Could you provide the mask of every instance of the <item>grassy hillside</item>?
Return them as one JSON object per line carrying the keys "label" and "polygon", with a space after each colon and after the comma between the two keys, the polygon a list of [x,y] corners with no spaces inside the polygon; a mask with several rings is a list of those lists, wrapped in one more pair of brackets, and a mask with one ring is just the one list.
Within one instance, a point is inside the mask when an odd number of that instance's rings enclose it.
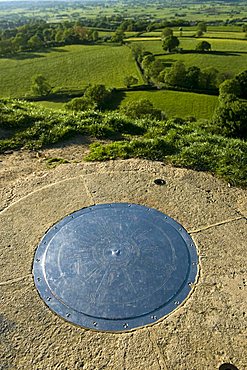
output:
{"label": "grassy hillside", "polygon": [[[234,185],[247,186],[247,143],[239,139],[214,133],[215,127],[213,123],[201,121],[195,122],[179,119],[169,119],[165,121],[160,121],[144,118],[140,120],[128,118],[122,114],[114,113],[105,113],[93,111],[76,113],[70,113],[63,111],[58,112],[43,108],[41,109],[35,105],[21,101],[0,101],[0,153],[10,149],[17,150],[21,148],[34,149],[39,149],[64,140],[75,135],[90,135],[95,142],[91,147],[91,151],[86,160],[101,160],[136,157],[162,161],[185,167],[214,173]],[[104,145],[97,141],[97,138],[108,138],[109,144]],[[63,163],[63,159],[54,159],[58,163]]]}
{"label": "grassy hillside", "polygon": [[183,92],[169,91],[134,91],[130,92],[126,92],[126,95],[123,100],[121,105],[125,104],[129,101],[137,100],[142,99],[149,99],[153,103],[155,107],[161,109],[169,117],[177,116],[181,117],[192,116],[196,117],[197,119],[202,118],[208,119],[212,117],[214,111],[218,103],[217,97],[208,95]]}
{"label": "grassy hillside", "polygon": [[101,83],[111,87],[119,87],[123,86],[123,78],[127,75],[133,75],[137,77],[142,84],[142,79],[133,59],[130,50],[125,46],[109,46],[97,45],[95,46],[75,45],[51,49],[51,51],[36,53],[28,53],[19,55],[15,58],[0,58],[0,97],[19,97],[23,96],[30,91],[31,81],[31,77],[36,74],[43,74],[53,86],[61,88],[79,89],[89,83]]}

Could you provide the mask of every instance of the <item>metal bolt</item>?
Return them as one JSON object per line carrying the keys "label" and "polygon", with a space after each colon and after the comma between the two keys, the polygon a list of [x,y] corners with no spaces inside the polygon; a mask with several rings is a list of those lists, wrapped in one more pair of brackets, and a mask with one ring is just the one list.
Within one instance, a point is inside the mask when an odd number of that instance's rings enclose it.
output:
{"label": "metal bolt", "polygon": [[41,280],[38,276],[37,281],[39,282]]}
{"label": "metal bolt", "polygon": [[36,262],[40,262],[40,258],[39,260],[37,257]]}
{"label": "metal bolt", "polygon": [[167,182],[163,179],[155,179],[154,182],[156,185],[165,185],[166,183]]}
{"label": "metal bolt", "polygon": [[66,313],[66,317],[70,317],[70,313]]}
{"label": "metal bolt", "polygon": [[50,301],[51,299],[51,297],[47,297],[47,301]]}
{"label": "metal bolt", "polygon": [[123,326],[125,329],[128,328],[128,323],[125,323]]}
{"label": "metal bolt", "polygon": [[151,319],[156,320],[157,318],[157,316],[153,315],[152,314]]}
{"label": "metal bolt", "polygon": [[175,305],[179,305],[180,302],[179,301],[175,301],[174,303]]}
{"label": "metal bolt", "polygon": [[97,324],[98,326],[97,322],[93,322],[93,324],[96,328]]}

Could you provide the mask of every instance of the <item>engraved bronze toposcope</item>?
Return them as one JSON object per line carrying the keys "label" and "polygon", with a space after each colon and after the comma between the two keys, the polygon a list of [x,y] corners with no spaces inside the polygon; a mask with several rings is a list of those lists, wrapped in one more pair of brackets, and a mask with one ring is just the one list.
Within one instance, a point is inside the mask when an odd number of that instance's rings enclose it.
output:
{"label": "engraved bronze toposcope", "polygon": [[104,331],[125,331],[155,322],[171,312],[183,302],[190,292],[198,271],[198,258],[194,243],[189,235],[183,227],[173,219],[154,209],[135,204],[120,203],[102,204],[82,209],[66,217],[51,228],[44,236],[36,250],[33,267],[33,272],[35,284],[40,295],[49,308],[66,320],[83,327]]}

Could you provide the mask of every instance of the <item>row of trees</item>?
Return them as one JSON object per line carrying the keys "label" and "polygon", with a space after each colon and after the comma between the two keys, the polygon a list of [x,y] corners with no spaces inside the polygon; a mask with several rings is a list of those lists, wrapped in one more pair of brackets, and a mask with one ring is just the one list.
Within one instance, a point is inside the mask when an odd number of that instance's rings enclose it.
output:
{"label": "row of trees", "polygon": [[193,66],[186,68],[184,63],[179,61],[172,63],[163,61],[155,58],[153,54],[144,50],[142,45],[136,44],[132,46],[132,51],[133,55],[143,72],[146,79],[152,83],[164,85],[168,87],[183,88],[190,90],[216,90],[223,81],[232,77],[232,74],[227,72],[221,73],[216,69],[211,67],[201,70],[198,66]]}
{"label": "row of trees", "polygon": [[124,39],[125,35],[122,29],[117,29],[112,36],[104,36],[100,39],[98,30],[88,28],[79,22],[74,23],[66,22],[59,24],[49,24],[43,21],[39,21],[35,22],[32,22],[20,27],[13,29],[5,29],[0,32],[0,55],[13,54],[25,51],[34,51],[56,46],[72,44],[87,44],[94,43],[100,40],[105,41],[122,44]]}
{"label": "row of trees", "polygon": [[[219,86],[219,106],[216,110],[212,119],[211,124],[207,127],[211,132],[225,136],[247,139],[247,105],[245,101],[242,101],[238,98],[247,98],[247,70],[232,78],[225,81]],[[104,109],[109,108],[109,104],[115,92],[106,88],[105,85],[100,84],[96,85],[90,85],[85,88],[83,97],[73,99],[65,105],[68,110],[79,111],[86,111],[92,109]],[[120,112],[132,118],[145,118],[161,120],[166,119],[165,113],[154,107],[152,103],[146,99],[142,99],[137,101],[133,101],[121,106]],[[33,78],[32,93],[38,95],[46,95],[52,92],[52,87],[43,76],[39,75]]]}
{"label": "row of trees", "polygon": [[43,21],[36,22],[32,22],[23,26],[12,29],[3,30],[0,34],[0,55],[13,54],[17,52],[39,50],[43,48],[67,44],[89,43],[97,41],[99,39],[99,35],[98,31],[86,28],[82,24],[78,23],[72,24],[68,22],[61,24],[49,24]]}
{"label": "row of trees", "polygon": [[[201,37],[204,33],[205,32],[207,32],[207,26],[205,22],[200,22],[197,24],[195,36],[197,37]],[[167,37],[172,36],[173,36],[173,30],[169,27],[165,27],[162,32],[161,38],[164,39]],[[183,28],[181,27],[179,27],[180,35],[181,37],[183,34]]]}

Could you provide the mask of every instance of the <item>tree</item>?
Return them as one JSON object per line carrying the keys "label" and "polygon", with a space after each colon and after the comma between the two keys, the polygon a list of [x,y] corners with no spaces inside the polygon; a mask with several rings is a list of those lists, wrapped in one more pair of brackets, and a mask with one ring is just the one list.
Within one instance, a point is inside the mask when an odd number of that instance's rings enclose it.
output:
{"label": "tree", "polygon": [[87,40],[88,38],[88,32],[87,28],[84,27],[79,25],[76,25],[73,29],[73,30],[68,32],[68,36],[66,37],[70,37],[71,35],[72,32],[76,38],[81,41]]}
{"label": "tree", "polygon": [[199,42],[196,46],[196,50],[198,51],[202,51],[202,52],[211,50],[211,44],[209,42],[205,41],[203,41]]}
{"label": "tree", "polygon": [[162,119],[162,114],[161,110],[155,108],[152,103],[147,99],[143,99],[136,101],[132,101],[128,103],[121,107],[120,112],[132,118],[145,118]]}
{"label": "tree", "polygon": [[167,37],[173,36],[173,30],[170,28],[166,27],[162,32],[162,37],[161,35],[162,39],[163,39]]}
{"label": "tree", "polygon": [[87,99],[93,103],[95,103],[96,107],[101,108],[103,108],[110,97],[111,95],[111,91],[107,90],[104,84],[98,84],[96,85],[91,85],[87,87],[84,94],[84,98]]}
{"label": "tree", "polygon": [[200,87],[204,89],[216,89],[218,81],[218,78],[219,72],[216,68],[212,67],[208,67],[203,70],[200,77]]}
{"label": "tree", "polygon": [[189,67],[186,73],[185,83],[187,88],[191,89],[195,89],[199,88],[201,72],[200,68],[196,66],[192,66],[190,67]]}
{"label": "tree", "polygon": [[123,31],[118,29],[114,34],[111,39],[112,42],[121,43],[122,45],[125,35]]}
{"label": "tree", "polygon": [[124,79],[124,85],[128,88],[132,85],[134,85],[138,83],[138,78],[137,78],[133,76],[126,76]]}
{"label": "tree", "polygon": [[174,63],[171,68],[167,69],[164,79],[164,82],[169,85],[174,86],[183,86],[185,85],[186,75],[186,69],[184,63],[180,61],[178,61]]}
{"label": "tree", "polygon": [[138,62],[141,62],[142,57],[144,52],[144,48],[143,44],[135,43],[131,43],[131,48],[132,54],[135,60],[138,60]]}
{"label": "tree", "polygon": [[162,46],[164,50],[170,52],[174,50],[178,47],[179,43],[179,41],[177,37],[175,36],[169,36],[168,38],[167,36],[163,42]]}
{"label": "tree", "polygon": [[225,80],[232,79],[234,76],[233,72],[229,71],[221,71],[223,72],[219,72],[217,76],[216,82],[216,86],[219,87]]}
{"label": "tree", "polygon": [[45,42],[45,43],[49,43],[52,40],[53,30],[52,28],[45,28],[42,33],[43,34],[43,38]]}
{"label": "tree", "polygon": [[205,22],[199,22],[197,25],[197,30],[202,32],[204,32],[202,33],[207,32],[207,26]]}
{"label": "tree", "polygon": [[203,34],[204,33],[200,30],[199,29],[196,33],[196,37],[201,37]]}
{"label": "tree", "polygon": [[62,29],[60,28],[59,28],[56,33],[55,36],[55,41],[59,43],[63,42],[64,40],[64,33]]}
{"label": "tree", "polygon": [[26,36],[22,32],[18,32],[13,40],[13,43],[15,51],[23,51],[27,49],[27,40],[28,40]]}
{"label": "tree", "polygon": [[141,65],[143,70],[146,71],[152,62],[154,62],[155,58],[153,54],[149,54],[145,56],[142,61]]}
{"label": "tree", "polygon": [[240,86],[237,80],[235,79],[226,79],[219,87],[219,93],[222,97],[223,96],[227,94],[231,94],[235,96],[236,97],[240,95]]}
{"label": "tree", "polygon": [[216,133],[230,137],[235,137],[243,139],[247,138],[247,104],[238,100],[229,101],[221,101],[219,107],[217,108],[213,117],[213,122],[214,128]]}
{"label": "tree", "polygon": [[13,46],[13,45],[10,40],[0,40],[0,55],[4,55],[12,53],[12,52],[16,50],[15,49]]}
{"label": "tree", "polygon": [[28,46],[33,50],[37,50],[41,48],[42,48],[43,44],[43,43],[39,36],[35,35],[31,37],[28,41]]}
{"label": "tree", "polygon": [[80,111],[84,111],[97,108],[96,107],[96,104],[92,101],[84,97],[80,97],[82,98],[75,98],[69,101],[65,106],[65,108],[69,110]]}
{"label": "tree", "polygon": [[92,37],[93,41],[97,41],[99,38],[99,34],[97,30],[94,30],[92,34]]}
{"label": "tree", "polygon": [[164,70],[164,66],[162,61],[159,59],[157,59],[150,63],[147,69],[146,73],[148,77],[154,79],[152,80],[157,80],[160,73]]}
{"label": "tree", "polygon": [[242,72],[235,77],[239,84],[240,88],[240,97],[246,99],[247,99],[247,70],[246,70]]}
{"label": "tree", "polygon": [[46,96],[51,92],[52,88],[48,81],[47,80],[43,75],[39,74],[40,75],[37,75],[32,78],[32,83],[31,90],[34,95],[41,96]]}

